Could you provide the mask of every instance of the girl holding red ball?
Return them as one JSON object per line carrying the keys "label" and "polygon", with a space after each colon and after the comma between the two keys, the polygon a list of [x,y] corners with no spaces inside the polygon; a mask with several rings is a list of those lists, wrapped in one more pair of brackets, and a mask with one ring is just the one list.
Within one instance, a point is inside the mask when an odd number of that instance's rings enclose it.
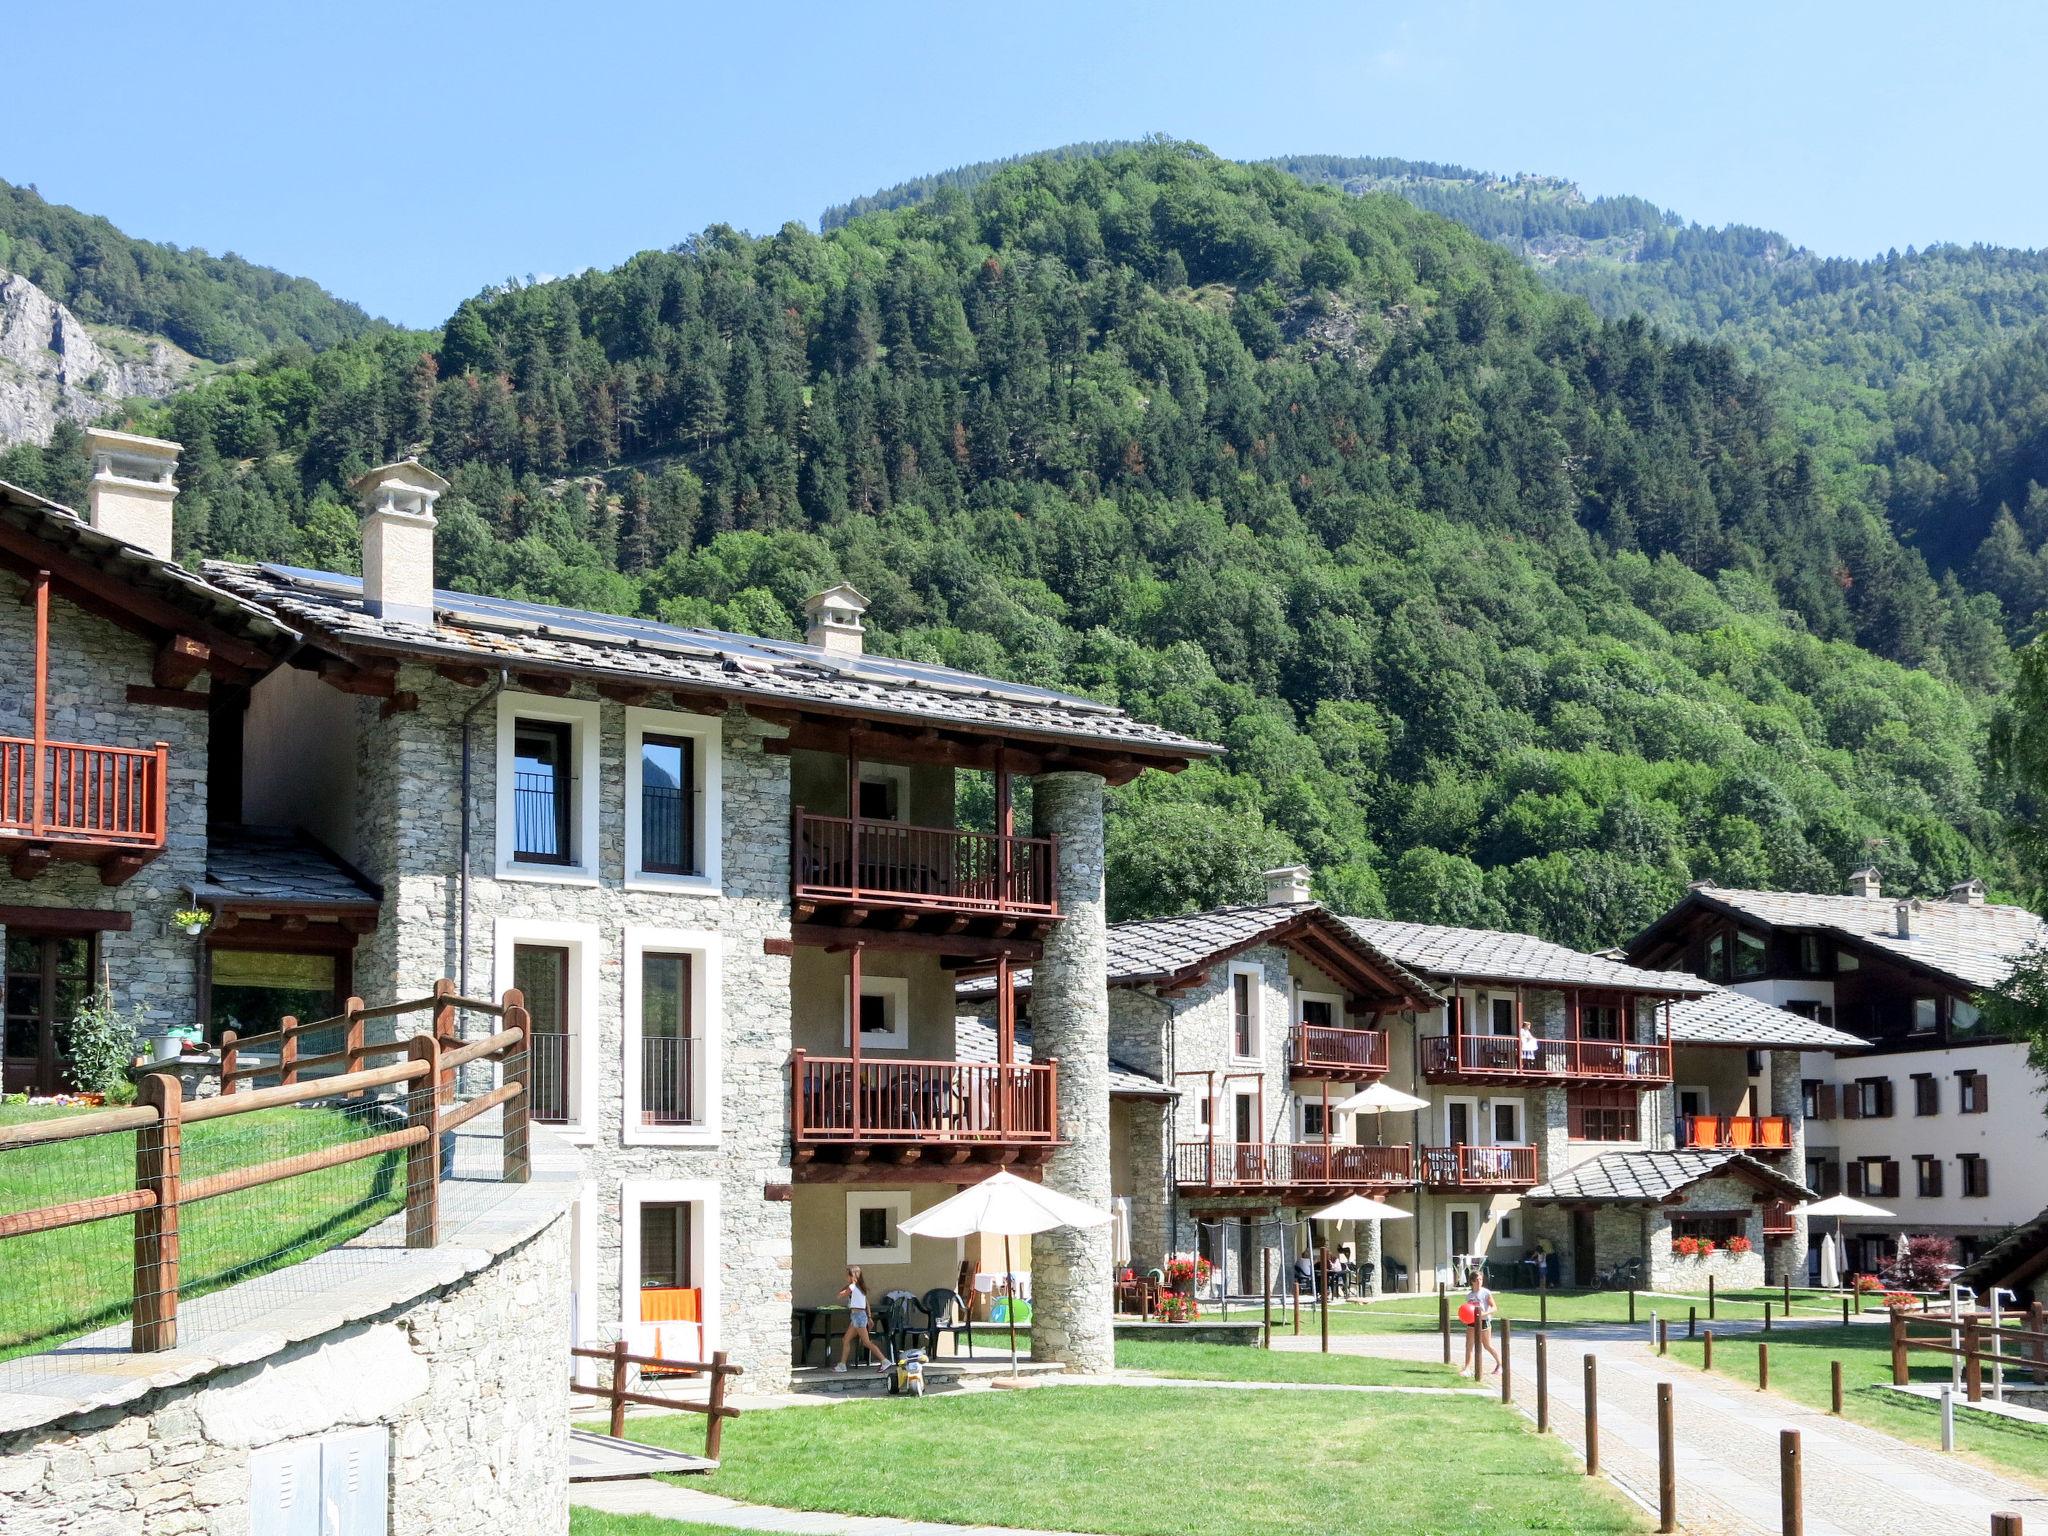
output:
{"label": "girl holding red ball", "polygon": [[1481,1270],[1475,1266],[1468,1272],[1468,1288],[1459,1310],[1459,1320],[1468,1327],[1464,1365],[1465,1371],[1474,1368],[1474,1343],[1478,1346],[1492,1362],[1492,1374],[1500,1374],[1500,1360],[1492,1340],[1492,1320],[1498,1309],[1494,1295],[1484,1284]]}

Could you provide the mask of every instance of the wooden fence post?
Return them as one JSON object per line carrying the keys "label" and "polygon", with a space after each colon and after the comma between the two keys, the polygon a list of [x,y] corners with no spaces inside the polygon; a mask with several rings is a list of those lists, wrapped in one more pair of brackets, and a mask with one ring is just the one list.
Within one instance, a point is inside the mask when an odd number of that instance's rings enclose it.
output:
{"label": "wooden fence post", "polygon": [[1893,1310],[1890,1319],[1892,1373],[1894,1387],[1907,1385],[1909,1373],[1908,1350],[1905,1314],[1899,1310]]}
{"label": "wooden fence post", "polygon": [[422,1127],[426,1135],[407,1149],[406,1244],[408,1248],[431,1248],[438,1244],[439,1143],[439,1112],[438,1093],[440,1046],[434,1035],[413,1035],[406,1046],[409,1060],[425,1062],[427,1071],[421,1076],[406,1080],[408,1127]]}
{"label": "wooden fence post", "polygon": [[724,1405],[725,1388],[728,1372],[728,1353],[721,1350],[712,1355],[712,1377],[709,1396],[705,1455],[714,1462],[719,1458],[725,1412]]}
{"label": "wooden fence post", "polygon": [[1790,1316],[1792,1304],[1790,1275],[1788,1270],[1782,1276],[1782,1295],[1784,1316]]}
{"label": "wooden fence post", "polygon": [[293,1016],[284,1016],[280,1028],[281,1037],[279,1052],[280,1084],[286,1086],[296,1085],[298,1079],[298,1067],[297,1060],[299,1052],[298,1032],[299,1020]]}
{"label": "wooden fence post", "polygon": [[1547,1327],[1548,1292],[1547,1294],[1547,1286],[1539,1290],[1539,1327]]}
{"label": "wooden fence post", "polygon": [[1717,1306],[1716,1277],[1709,1273],[1707,1294],[1708,1304],[1708,1317],[1710,1321],[1715,1320],[1717,1316]]}
{"label": "wooden fence post", "polygon": [[2023,1521],[2019,1514],[2007,1512],[1997,1512],[1990,1516],[1990,1536],[2023,1536]]}
{"label": "wooden fence post", "polygon": [[1962,1347],[1965,1352],[1964,1366],[1967,1400],[1973,1404],[1982,1401],[1982,1339],[1977,1319],[1973,1316],[1965,1320]]}
{"label": "wooden fence post", "polygon": [[622,1337],[613,1343],[611,1367],[609,1432],[613,1438],[622,1438],[624,1429],[627,1361],[628,1344]]}
{"label": "wooden fence post", "polygon": [[225,1095],[236,1091],[235,1076],[238,1066],[237,1042],[240,1034],[233,1029],[223,1030],[221,1039],[220,1092]]}
{"label": "wooden fence post", "polygon": [[1801,1483],[1800,1433],[1796,1430],[1787,1429],[1780,1432],[1781,1536],[1803,1536],[1803,1495]]}
{"label": "wooden fence post", "polygon": [[1548,1340],[1546,1333],[1538,1332],[1535,1342],[1536,1396],[1537,1400],[1536,1425],[1538,1434],[1547,1433],[1549,1429],[1548,1374],[1547,1351]]}
{"label": "wooden fence post", "polygon": [[351,995],[344,1003],[344,1029],[343,1048],[347,1055],[344,1070],[352,1072],[361,1069],[361,1057],[364,1047],[364,1021],[361,1016],[364,1006],[362,998]]}
{"label": "wooden fence post", "polygon": [[1585,1457],[1586,1473],[1591,1477],[1599,1474],[1599,1451],[1597,1377],[1597,1356],[1588,1352],[1583,1358]]}
{"label": "wooden fence post", "polygon": [[527,1182],[530,1177],[531,1056],[532,1024],[519,989],[506,989],[501,998],[504,1013],[501,1022],[505,1029],[520,1029],[523,1038],[506,1056],[505,1081],[520,1089],[504,1104],[501,1122],[503,1155],[502,1179],[506,1182]]}
{"label": "wooden fence post", "polygon": [[1703,1345],[1702,1368],[1711,1371],[1713,1367],[1713,1345],[1714,1335],[1712,1330],[1708,1329],[1703,1333],[1702,1340]]}
{"label": "wooden fence post", "polygon": [[2026,1353],[2034,1363],[2032,1375],[2036,1384],[2048,1383],[2048,1307],[2038,1300],[2029,1305],[2024,1327],[2026,1331],[2038,1336],[2029,1342]]}
{"label": "wooden fence post", "polygon": [[1636,1323],[1636,1292],[1632,1286],[1627,1293],[1627,1319],[1630,1324]]}
{"label": "wooden fence post", "polygon": [[1773,1304],[1766,1300],[1764,1308],[1763,1332],[1768,1333],[1772,1331],[1773,1315]]}
{"label": "wooden fence post", "polygon": [[1660,1318],[1658,1325],[1658,1340],[1657,1349],[1660,1356],[1668,1354],[1669,1320]]}
{"label": "wooden fence post", "polygon": [[1501,1402],[1511,1403],[1512,1368],[1512,1320],[1504,1314],[1500,1319],[1500,1358],[1499,1369]]}
{"label": "wooden fence post", "polygon": [[1842,1326],[1847,1327],[1850,1323],[1850,1300],[1846,1294],[1841,1297],[1841,1320]]}
{"label": "wooden fence post", "polygon": [[1769,1367],[1768,1344],[1760,1342],[1758,1348],[1758,1391],[1764,1391],[1768,1389],[1769,1381]]}
{"label": "wooden fence post", "polygon": [[1698,1334],[1697,1324],[1698,1320],[1698,1310],[1696,1305],[1688,1307],[1688,1320],[1687,1335],[1688,1339],[1696,1338]]}
{"label": "wooden fence post", "polygon": [[1439,1328],[1442,1344],[1442,1360],[1445,1365],[1451,1364],[1451,1347],[1450,1316],[1447,1295],[1441,1282],[1439,1288]]}
{"label": "wooden fence post", "polygon": [[[431,1032],[443,1048],[451,1048],[459,1043],[455,1033],[455,1010],[451,1000],[458,995],[454,982],[446,978],[436,979],[433,988],[434,1005],[431,1018]],[[455,1096],[454,1069],[442,1069],[438,1079],[440,1103],[453,1104]]]}
{"label": "wooden fence post", "polygon": [[1670,1533],[1677,1531],[1677,1489],[1676,1482],[1674,1404],[1672,1384],[1668,1381],[1657,1384],[1657,1430],[1659,1473],[1659,1532]]}
{"label": "wooden fence post", "polygon": [[136,1187],[155,1196],[153,1204],[135,1213],[131,1351],[140,1353],[167,1350],[176,1345],[180,1273],[179,1243],[182,1083],[173,1072],[153,1072],[142,1078],[139,1097],[142,1104],[158,1112],[157,1122],[135,1133]]}
{"label": "wooden fence post", "polygon": [[1843,1368],[1842,1362],[1838,1359],[1831,1361],[1831,1414],[1838,1417],[1842,1416],[1844,1411]]}

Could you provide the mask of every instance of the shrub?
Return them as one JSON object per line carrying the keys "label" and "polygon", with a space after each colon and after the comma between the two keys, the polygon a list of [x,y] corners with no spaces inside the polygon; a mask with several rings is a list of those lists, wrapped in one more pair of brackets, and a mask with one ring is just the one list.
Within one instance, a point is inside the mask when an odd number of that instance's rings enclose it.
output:
{"label": "shrub", "polygon": [[1953,1268],[1954,1246],[1949,1238],[1930,1235],[1908,1237],[1904,1253],[1896,1257],[1885,1272],[1885,1278],[1892,1288],[1917,1291],[1931,1291],[1945,1288]]}
{"label": "shrub", "polygon": [[127,1072],[136,1055],[140,1033],[141,1010],[134,1008],[124,1009],[115,1004],[110,993],[103,990],[94,993],[79,1009],[71,1021],[72,1074],[81,1091],[102,1094],[111,1103],[131,1102],[135,1087]]}

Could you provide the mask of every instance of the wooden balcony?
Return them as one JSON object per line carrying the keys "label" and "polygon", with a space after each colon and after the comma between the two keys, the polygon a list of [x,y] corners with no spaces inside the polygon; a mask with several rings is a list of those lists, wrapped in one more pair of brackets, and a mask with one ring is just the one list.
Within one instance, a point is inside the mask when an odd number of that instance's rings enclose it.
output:
{"label": "wooden balcony", "polygon": [[1764,1206],[1763,1232],[1767,1240],[1790,1238],[1796,1234],[1795,1207],[1788,1201],[1773,1201]]}
{"label": "wooden balcony", "polygon": [[1533,1187],[1537,1181],[1536,1150],[1533,1145],[1457,1145],[1421,1147],[1422,1182],[1434,1189],[1513,1190]]}
{"label": "wooden balcony", "polygon": [[160,853],[165,844],[168,779],[167,745],[139,749],[20,738],[0,738],[0,853],[6,853],[14,876],[31,880],[56,859],[96,864],[105,884],[120,884]]}
{"label": "wooden balcony", "polygon": [[1569,1082],[1639,1083],[1652,1086],[1670,1082],[1670,1048],[1667,1044],[1590,1039],[1539,1039],[1527,1050],[1516,1035],[1463,1034],[1426,1037],[1421,1042],[1423,1074],[1429,1081],[1440,1083],[1502,1083],[1547,1084]]}
{"label": "wooden balcony", "polygon": [[1345,1193],[1409,1187],[1414,1181],[1413,1149],[1407,1145],[1365,1146],[1339,1142],[1241,1143],[1199,1141],[1178,1143],[1175,1151],[1176,1180],[1182,1191],[1238,1195],[1262,1195],[1298,1202],[1318,1201]]}
{"label": "wooden balcony", "polygon": [[1005,936],[1025,930],[1034,935],[1059,916],[1054,880],[1056,841],[1052,839],[815,814],[799,808],[794,814],[792,846],[793,918],[798,924],[821,920],[856,927],[872,924],[893,928],[923,923],[950,932],[970,929]]}
{"label": "wooden balcony", "polygon": [[1057,1143],[1057,1061],[1011,1064],[811,1057],[800,1049],[792,1054],[792,1137],[797,1178],[830,1183],[871,1176],[904,1179],[957,1177],[960,1165],[1040,1163]]}
{"label": "wooden balcony", "polygon": [[1777,1154],[1790,1152],[1792,1145],[1792,1124],[1788,1116],[1691,1115],[1680,1117],[1677,1123],[1677,1145],[1681,1147],[1737,1150],[1755,1154]]}
{"label": "wooden balcony", "polygon": [[1383,1031],[1314,1025],[1298,1022],[1290,1034],[1290,1070],[1295,1077],[1352,1081],[1376,1079],[1388,1071],[1388,1035]]}

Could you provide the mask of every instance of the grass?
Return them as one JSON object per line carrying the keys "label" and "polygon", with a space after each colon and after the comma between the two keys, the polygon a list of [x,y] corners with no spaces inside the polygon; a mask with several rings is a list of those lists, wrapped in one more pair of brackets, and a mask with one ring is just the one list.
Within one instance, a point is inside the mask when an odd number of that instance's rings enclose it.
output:
{"label": "grass", "polygon": [[[1892,1392],[1889,1331],[1879,1324],[1837,1326],[1775,1332],[1768,1338],[1771,1391],[1825,1411],[1831,1400],[1830,1361],[1841,1359],[1844,1370],[1844,1417],[1920,1446],[1940,1446],[1939,1403]],[[1958,1450],[2003,1469],[2048,1484],[2048,1428],[1969,1412],[1959,1399],[1956,1413]],[[1715,1339],[1714,1366],[1717,1373],[1755,1384],[1759,1335]],[[1939,1383],[1950,1379],[1947,1357],[1915,1353],[1910,1374],[1913,1381]],[[1670,1355],[1697,1367],[1702,1359],[1703,1344],[1673,1336]]]}
{"label": "grass", "polygon": [[[292,1263],[352,1238],[402,1207],[404,1154],[399,1151],[185,1206],[180,1222],[181,1296],[189,1298]],[[121,1216],[0,1241],[0,1256],[11,1282],[0,1290],[0,1359],[34,1352],[127,1319],[133,1297],[133,1221]],[[387,1128],[360,1115],[330,1107],[285,1107],[195,1123],[183,1132],[182,1173],[188,1179],[339,1144]],[[0,1150],[0,1213],[17,1212],[133,1189],[135,1176],[135,1135],[127,1132]],[[0,1126],[83,1111],[0,1103]]]}
{"label": "grass", "polygon": [[1250,1346],[1150,1340],[1119,1340],[1115,1348],[1118,1368],[1149,1375],[1189,1379],[1298,1382],[1346,1385],[1456,1387],[1460,1379],[1456,1372],[1437,1363],[1383,1359],[1357,1355],[1270,1351]]}
{"label": "grass", "polygon": [[572,1505],[569,1536],[760,1536],[760,1533],[722,1526],[669,1520],[654,1516],[615,1514]]}
{"label": "grass", "polygon": [[[719,1472],[688,1484],[749,1502],[814,1511],[1135,1536],[1326,1536],[1335,1522],[1348,1532],[1496,1536],[1528,1531],[1635,1532],[1647,1529],[1636,1510],[1604,1485],[1583,1478],[1559,1443],[1536,1437],[1519,1415],[1484,1397],[1221,1392],[1200,1389],[1074,1386],[910,1399],[867,1399],[833,1406],[825,1415],[798,1409],[745,1414],[727,1426]],[[687,1450],[702,1447],[702,1419],[692,1414],[628,1421],[634,1437]],[[1388,1490],[1385,1499],[1359,1500],[1359,1489]]]}
{"label": "grass", "polygon": [[[1499,1312],[1512,1320],[1518,1330],[1536,1326],[1547,1313],[1548,1328],[1593,1324],[1625,1325],[1629,1319],[1629,1297],[1626,1291],[1552,1289],[1544,1296],[1533,1290],[1494,1290]],[[1331,1334],[1435,1333],[1439,1325],[1435,1296],[1398,1296],[1369,1304],[1339,1303],[1330,1311]],[[1636,1323],[1646,1328],[1652,1311],[1683,1325],[1688,1307],[1697,1307],[1703,1325],[1707,1317],[1707,1297],[1638,1291],[1635,1296]],[[1779,1289],[1722,1293],[1716,1297],[1717,1318],[1760,1322],[1768,1302],[1776,1315],[1784,1315]],[[1838,1292],[1792,1291],[1794,1317],[1820,1317],[1839,1313]],[[1319,1315],[1305,1300],[1301,1312],[1302,1336],[1314,1335],[1320,1328]],[[1292,1304],[1275,1310],[1275,1331],[1293,1332]],[[1450,1300],[1455,1313],[1463,1291],[1452,1291]],[[1258,1316],[1255,1306],[1247,1314]]]}

